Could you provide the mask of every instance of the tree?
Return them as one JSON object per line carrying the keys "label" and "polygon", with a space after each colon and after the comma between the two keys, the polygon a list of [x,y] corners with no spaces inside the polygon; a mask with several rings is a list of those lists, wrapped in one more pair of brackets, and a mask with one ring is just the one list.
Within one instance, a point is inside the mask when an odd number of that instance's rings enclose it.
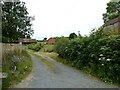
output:
{"label": "tree", "polygon": [[111,2],[107,3],[107,9],[106,7],[107,11],[107,12],[103,14],[103,18],[104,22],[108,22],[108,21],[113,19],[119,16],[120,16],[120,1],[118,2]]}
{"label": "tree", "polygon": [[78,36],[74,33],[72,33],[69,35],[69,39],[73,39],[77,37]]}
{"label": "tree", "polygon": [[42,40],[45,41],[47,40],[47,37],[46,37]]}
{"label": "tree", "polygon": [[29,16],[29,14],[25,5],[25,2],[16,2],[13,0],[10,1],[12,2],[1,2],[2,6],[2,34],[3,42],[13,42],[17,40],[19,39],[17,38],[25,38],[25,36],[29,37],[30,39],[30,36],[35,32],[32,29],[32,25],[31,21],[35,20],[34,19],[34,17]]}

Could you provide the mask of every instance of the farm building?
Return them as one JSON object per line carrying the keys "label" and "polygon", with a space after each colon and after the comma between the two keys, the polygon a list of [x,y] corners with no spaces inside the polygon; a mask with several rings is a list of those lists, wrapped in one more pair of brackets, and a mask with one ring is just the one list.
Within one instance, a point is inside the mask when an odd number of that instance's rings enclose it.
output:
{"label": "farm building", "polygon": [[19,38],[19,42],[23,44],[27,44],[36,43],[38,41],[36,39],[32,39],[24,38]]}
{"label": "farm building", "polygon": [[51,45],[55,44],[55,38],[50,38],[47,40],[47,44]]}
{"label": "farm building", "polygon": [[105,31],[110,30],[111,30],[117,33],[120,32],[120,16],[116,18],[107,22],[103,25]]}

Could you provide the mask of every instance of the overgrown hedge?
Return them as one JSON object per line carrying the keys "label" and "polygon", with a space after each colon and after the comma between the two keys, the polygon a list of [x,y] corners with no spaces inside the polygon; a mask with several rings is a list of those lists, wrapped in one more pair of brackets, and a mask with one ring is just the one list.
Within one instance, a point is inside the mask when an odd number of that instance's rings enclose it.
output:
{"label": "overgrown hedge", "polygon": [[64,62],[71,64],[71,65],[80,69],[84,69],[88,71],[91,74],[95,75],[104,81],[107,82],[115,83],[120,84],[120,77],[119,79],[120,73],[120,39],[120,35],[112,35],[108,33],[107,34],[103,33],[103,31],[104,30],[100,29],[96,31],[92,31],[92,33],[88,36],[83,37],[74,39],[73,40],[69,40],[65,38],[62,38],[58,40],[55,46],[56,52],[63,58],[67,59],[68,60]]}

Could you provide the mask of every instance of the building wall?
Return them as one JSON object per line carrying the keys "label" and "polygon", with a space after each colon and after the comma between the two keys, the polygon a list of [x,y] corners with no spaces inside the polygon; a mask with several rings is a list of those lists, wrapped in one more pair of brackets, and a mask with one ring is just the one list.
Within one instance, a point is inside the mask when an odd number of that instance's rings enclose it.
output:
{"label": "building wall", "polygon": [[29,39],[25,38],[21,38],[20,37],[19,42],[22,42],[24,44],[36,43],[37,42],[36,39]]}
{"label": "building wall", "polygon": [[105,27],[104,28],[105,31],[111,30],[117,33],[120,31],[120,22],[116,23],[112,25],[109,25]]}
{"label": "building wall", "polygon": [[48,38],[47,44],[51,45],[54,44],[55,44],[55,39],[54,38],[50,38],[49,40]]}
{"label": "building wall", "polygon": [[111,30],[117,33],[120,31],[120,17],[116,18],[112,20],[111,20],[108,22],[104,24],[104,30],[105,32]]}

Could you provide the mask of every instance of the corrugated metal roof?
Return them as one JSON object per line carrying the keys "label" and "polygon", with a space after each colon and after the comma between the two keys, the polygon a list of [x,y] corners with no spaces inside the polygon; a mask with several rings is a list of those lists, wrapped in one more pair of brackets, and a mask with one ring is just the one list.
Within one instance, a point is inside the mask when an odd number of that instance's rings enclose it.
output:
{"label": "corrugated metal roof", "polygon": [[19,41],[22,42],[36,42],[36,39],[32,39],[24,38],[19,38]]}

